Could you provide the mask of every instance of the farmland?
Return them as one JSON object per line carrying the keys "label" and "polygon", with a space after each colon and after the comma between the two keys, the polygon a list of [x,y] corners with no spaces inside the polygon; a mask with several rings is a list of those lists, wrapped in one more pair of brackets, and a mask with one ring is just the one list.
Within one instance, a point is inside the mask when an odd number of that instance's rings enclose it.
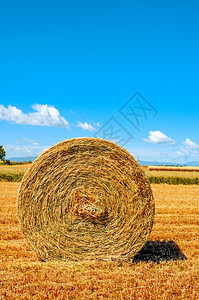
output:
{"label": "farmland", "polygon": [[[174,168],[173,172],[169,168],[165,170],[161,170],[160,166],[157,171],[157,169],[153,167],[144,166],[142,167],[150,183],[157,183],[178,184],[199,184],[199,167],[189,168],[187,169],[190,171],[179,171],[179,168]],[[17,165],[1,165],[0,163],[0,180],[13,182],[18,182],[22,179],[24,174],[27,170],[30,165],[31,164]]]}
{"label": "farmland", "polygon": [[[156,251],[162,252],[160,260],[156,259],[159,253],[154,253],[154,262],[146,260],[144,256],[140,254],[140,261],[135,262],[131,261],[117,265],[113,262],[70,262],[66,263],[56,262],[40,262],[27,244],[20,229],[18,222],[16,204],[20,182],[8,182],[0,181],[0,299],[199,299],[199,239],[198,235],[199,229],[199,190],[197,185],[180,185],[152,184],[156,205],[156,211],[154,224],[150,239],[152,245],[156,245],[156,241],[161,240],[160,247]],[[176,257],[170,251],[165,256],[165,245],[169,245],[169,241],[178,246],[185,260],[172,260]]]}
{"label": "farmland", "polygon": [[13,165],[4,165],[0,164],[0,180],[13,181],[20,181],[30,165],[31,164]]}
{"label": "farmland", "polygon": [[144,170],[146,174],[148,177],[153,176],[158,177],[156,176],[173,177],[171,176],[175,177],[192,178],[199,178],[199,168],[197,171],[193,169],[192,168],[190,172],[189,169],[184,171],[180,171],[179,168],[173,168],[173,170],[167,169],[161,170],[161,168],[157,169],[153,168],[145,168],[144,166]]}

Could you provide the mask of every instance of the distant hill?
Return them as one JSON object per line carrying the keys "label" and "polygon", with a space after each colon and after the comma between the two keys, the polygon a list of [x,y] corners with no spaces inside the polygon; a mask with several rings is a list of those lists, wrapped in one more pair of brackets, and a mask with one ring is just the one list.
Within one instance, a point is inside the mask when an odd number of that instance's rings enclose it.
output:
{"label": "distant hill", "polygon": [[[150,166],[151,164],[151,166],[155,165],[160,166],[161,165],[165,166],[166,165],[170,165],[172,164],[168,162],[168,163],[163,162],[151,161],[145,161],[139,160],[140,165],[146,165]],[[177,163],[175,164],[173,163],[172,165],[177,165]]]}
{"label": "distant hill", "polygon": [[190,162],[186,163],[186,166],[199,166],[199,161],[192,161],[194,162]]}
{"label": "distant hill", "polygon": [[18,162],[29,162],[31,158],[31,162],[32,162],[39,156],[33,156],[31,157],[27,156],[25,157],[11,157],[9,158],[10,157],[6,158],[8,157],[5,158],[11,161]]}
{"label": "distant hill", "polygon": [[144,165],[151,166],[155,165],[160,166],[160,165],[164,166],[168,165],[169,166],[179,166],[177,165],[184,166],[199,166],[199,161],[190,162],[184,163],[177,163],[165,162],[149,161],[143,161],[139,160],[140,165]]}
{"label": "distant hill", "polygon": [[[179,165],[192,166],[199,166],[199,161],[188,162],[183,164],[181,163],[177,164],[179,163],[164,162],[150,161],[145,161],[139,160],[140,165],[144,165],[151,166],[156,165],[158,166],[163,165],[161,166],[170,165],[175,166]],[[17,157],[5,158],[8,159],[11,161],[20,162],[29,162],[29,160],[30,158],[32,162],[39,156],[33,156],[29,158],[29,156],[25,156],[27,157]]]}

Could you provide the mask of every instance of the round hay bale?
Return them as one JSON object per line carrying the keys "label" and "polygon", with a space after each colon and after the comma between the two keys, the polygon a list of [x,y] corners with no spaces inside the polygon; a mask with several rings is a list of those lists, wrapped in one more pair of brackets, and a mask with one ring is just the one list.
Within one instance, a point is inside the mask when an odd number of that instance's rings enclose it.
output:
{"label": "round hay bale", "polygon": [[134,256],[146,243],[152,228],[154,213],[154,201],[150,185],[138,162],[124,149],[113,143],[103,139],[87,138],[75,138],[60,143],[52,147],[39,156],[34,162],[24,176],[20,188],[18,196],[18,214],[23,233],[29,243],[41,260],[82,260],[99,259],[126,260]]}

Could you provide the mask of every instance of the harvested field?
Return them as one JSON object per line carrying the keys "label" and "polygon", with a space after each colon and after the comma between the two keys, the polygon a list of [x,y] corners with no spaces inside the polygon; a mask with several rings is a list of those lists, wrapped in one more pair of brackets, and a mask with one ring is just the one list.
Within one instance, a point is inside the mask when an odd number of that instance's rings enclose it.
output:
{"label": "harvested field", "polygon": [[[149,243],[146,249],[140,252],[135,261],[118,265],[112,262],[83,262],[79,263],[47,262],[39,262],[34,253],[27,244],[20,229],[18,222],[16,202],[19,183],[0,182],[0,299],[195,299],[199,299],[199,240],[198,236],[199,228],[199,209],[198,205],[199,199],[199,191],[198,186],[152,185],[156,206],[155,220]],[[187,260],[179,260],[185,256]]]}
{"label": "harvested field", "polygon": [[148,166],[147,170],[148,169],[150,171],[169,171],[186,172],[199,172],[199,167],[195,166],[196,167],[182,166],[184,167],[163,166]]}
{"label": "harvested field", "polygon": [[149,166],[144,166],[143,168],[146,175],[150,182],[151,183],[161,183],[174,184],[176,185],[181,184],[190,185],[194,184],[198,185],[199,183],[199,171],[198,173],[199,168],[195,167],[194,168],[190,167],[185,167],[182,171],[178,168],[173,168],[173,171],[172,169],[168,167],[164,168],[162,167],[158,168]]}

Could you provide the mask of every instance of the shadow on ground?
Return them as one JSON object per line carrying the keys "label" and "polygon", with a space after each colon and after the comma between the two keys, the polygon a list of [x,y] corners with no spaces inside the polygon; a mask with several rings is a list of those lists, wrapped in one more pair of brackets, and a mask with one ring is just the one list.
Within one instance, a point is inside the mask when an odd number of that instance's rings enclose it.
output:
{"label": "shadow on ground", "polygon": [[173,241],[168,241],[168,242],[159,240],[155,241],[149,240],[146,244],[138,253],[133,259],[132,261],[133,263],[142,262],[149,262],[151,261],[155,263],[159,263],[161,261],[179,260],[183,260],[187,259],[185,255],[182,253],[177,244]]}

